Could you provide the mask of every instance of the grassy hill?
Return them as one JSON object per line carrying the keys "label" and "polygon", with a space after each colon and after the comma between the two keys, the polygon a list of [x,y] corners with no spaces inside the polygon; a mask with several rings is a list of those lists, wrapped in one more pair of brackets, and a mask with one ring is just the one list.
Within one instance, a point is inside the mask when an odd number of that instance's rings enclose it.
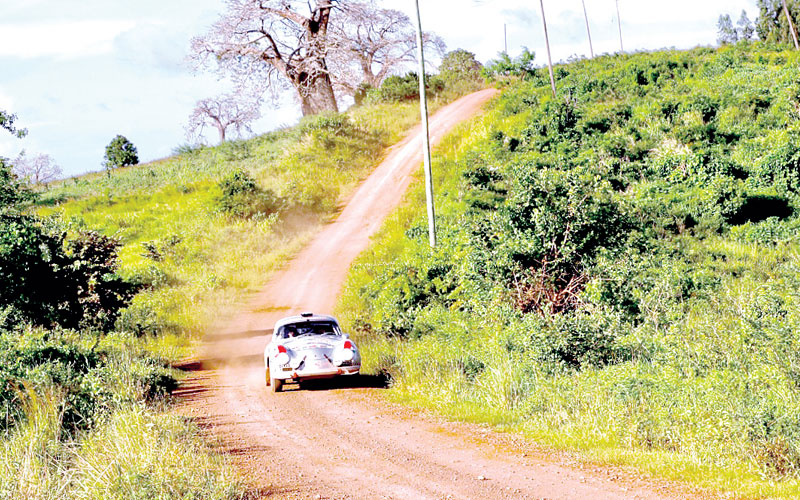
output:
{"label": "grassy hill", "polygon": [[[318,116],[301,121],[300,125],[251,139],[195,149],[161,161],[65,180],[39,195],[34,210],[38,217],[4,207],[0,212],[0,270],[19,283],[4,283],[22,291],[0,304],[0,425],[5,433],[0,445],[0,498],[243,498],[248,495],[235,473],[199,439],[191,423],[163,412],[166,396],[181,376],[170,364],[191,353],[192,341],[259,285],[329,217],[380,157],[385,147],[397,141],[419,118],[415,104],[375,104],[338,114]],[[123,302],[128,289],[137,291],[130,304],[119,311],[105,305],[104,300]],[[38,308],[50,314],[52,322],[36,315]],[[63,288],[76,297],[60,297]]]}
{"label": "grassy hill", "polygon": [[288,256],[335,211],[339,203],[368,172],[384,148],[398,140],[417,118],[413,106],[384,104],[360,108],[347,114],[319,116],[307,119],[297,126],[248,140],[226,142],[219,146],[194,149],[163,161],[115,170],[112,175],[98,174],[68,180],[42,194],[40,213],[71,221],[74,228],[91,228],[119,239],[123,245],[120,255],[122,277],[146,286],[122,316],[119,328],[169,344],[170,338],[181,343],[212,325],[211,319],[264,280],[266,275]]}
{"label": "grassy hill", "polygon": [[579,451],[590,459],[635,465],[652,473],[751,496],[796,498],[800,493],[800,166],[800,55],[757,44],[740,44],[723,48],[631,54],[576,61],[556,68],[558,95],[552,98],[546,73],[540,70],[506,81],[504,93],[484,119],[465,127],[443,146],[434,166],[440,231],[437,249],[427,247],[423,186],[415,187],[407,204],[388,221],[374,247],[355,264],[338,311],[356,333],[369,368],[392,375],[394,397],[459,418],[481,421],[522,432],[554,447]]}

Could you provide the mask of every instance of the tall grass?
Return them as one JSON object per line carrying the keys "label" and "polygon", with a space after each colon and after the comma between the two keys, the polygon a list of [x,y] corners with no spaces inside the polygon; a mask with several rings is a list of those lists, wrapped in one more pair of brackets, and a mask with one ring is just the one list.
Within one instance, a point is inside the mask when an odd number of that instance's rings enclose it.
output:
{"label": "tall grass", "polygon": [[175,416],[160,415],[136,403],[116,412],[94,432],[73,436],[63,435],[60,419],[61,400],[58,395],[29,390],[26,394],[25,418],[0,445],[0,498],[41,500],[70,499],[208,499],[231,500],[245,497],[243,484],[224,460],[199,441],[191,426]]}

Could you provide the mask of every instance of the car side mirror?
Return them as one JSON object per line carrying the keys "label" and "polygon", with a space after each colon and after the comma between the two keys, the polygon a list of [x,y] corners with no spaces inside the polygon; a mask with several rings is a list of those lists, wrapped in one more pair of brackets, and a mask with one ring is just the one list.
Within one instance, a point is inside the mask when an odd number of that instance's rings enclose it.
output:
{"label": "car side mirror", "polygon": [[349,334],[345,333],[343,333],[342,336],[344,339],[350,339],[350,338]]}

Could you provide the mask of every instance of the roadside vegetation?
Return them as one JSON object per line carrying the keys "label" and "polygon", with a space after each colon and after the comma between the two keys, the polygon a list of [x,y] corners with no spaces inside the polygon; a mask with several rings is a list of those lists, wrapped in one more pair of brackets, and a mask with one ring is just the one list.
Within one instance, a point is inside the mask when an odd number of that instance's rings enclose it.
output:
{"label": "roadside vegetation", "polygon": [[[214,320],[233,309],[331,216],[392,143],[397,142],[418,119],[418,105],[377,100],[344,113],[326,113],[303,119],[298,125],[246,140],[224,142],[217,147],[181,146],[171,158],[143,165],[121,166],[98,173],[54,183],[39,192],[13,174],[10,166],[0,159],[0,425],[5,433],[0,443],[0,498],[248,498],[247,488],[222,458],[201,441],[192,423],[169,413],[169,395],[182,377],[171,365],[191,354],[193,342],[214,325]],[[457,95],[453,92],[439,99],[434,107]]]}
{"label": "roadside vegetation", "polygon": [[338,313],[357,338],[368,370],[392,377],[391,397],[452,416],[519,431],[556,448],[575,450],[595,460],[635,465],[654,474],[753,497],[797,498],[800,493],[800,217],[800,55],[764,44],[747,42],[723,47],[597,57],[555,67],[559,95],[551,97],[547,71],[531,67],[525,57],[500,59],[483,71],[506,89],[484,118],[466,126],[441,144],[434,166],[439,231],[437,248],[429,249],[422,183],[410,192],[407,204],[390,217],[373,247],[354,264]]}

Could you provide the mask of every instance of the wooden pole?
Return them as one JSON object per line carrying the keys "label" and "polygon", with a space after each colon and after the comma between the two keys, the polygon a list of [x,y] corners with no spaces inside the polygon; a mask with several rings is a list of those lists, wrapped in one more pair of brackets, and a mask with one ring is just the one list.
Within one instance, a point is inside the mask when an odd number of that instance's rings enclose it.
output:
{"label": "wooden pole", "polygon": [[583,9],[585,18],[585,22],[587,31],[588,39],[590,47],[590,54],[591,58],[594,58],[593,48],[590,29],[585,3],[585,0],[582,0]]}
{"label": "wooden pole", "polygon": [[540,0],[540,4],[542,16],[546,45],[548,57],[548,66],[552,93],[554,98],[556,95],[556,87],[553,70],[551,54],[548,34],[543,3],[543,0]]}
{"label": "wooden pole", "polygon": [[423,128],[423,155],[426,196],[429,236],[429,243],[432,248],[436,246],[436,233],[434,199],[432,176],[427,103],[425,83],[425,68],[424,61],[423,40],[420,14],[419,7],[419,1],[415,0],[417,19],[417,37],[419,68],[419,79],[420,109]]}
{"label": "wooden pole", "polygon": [[800,51],[800,45],[798,42],[798,35],[788,8],[786,0],[782,0],[784,12],[786,16],[790,27],[790,31],[794,42],[795,49]]}

